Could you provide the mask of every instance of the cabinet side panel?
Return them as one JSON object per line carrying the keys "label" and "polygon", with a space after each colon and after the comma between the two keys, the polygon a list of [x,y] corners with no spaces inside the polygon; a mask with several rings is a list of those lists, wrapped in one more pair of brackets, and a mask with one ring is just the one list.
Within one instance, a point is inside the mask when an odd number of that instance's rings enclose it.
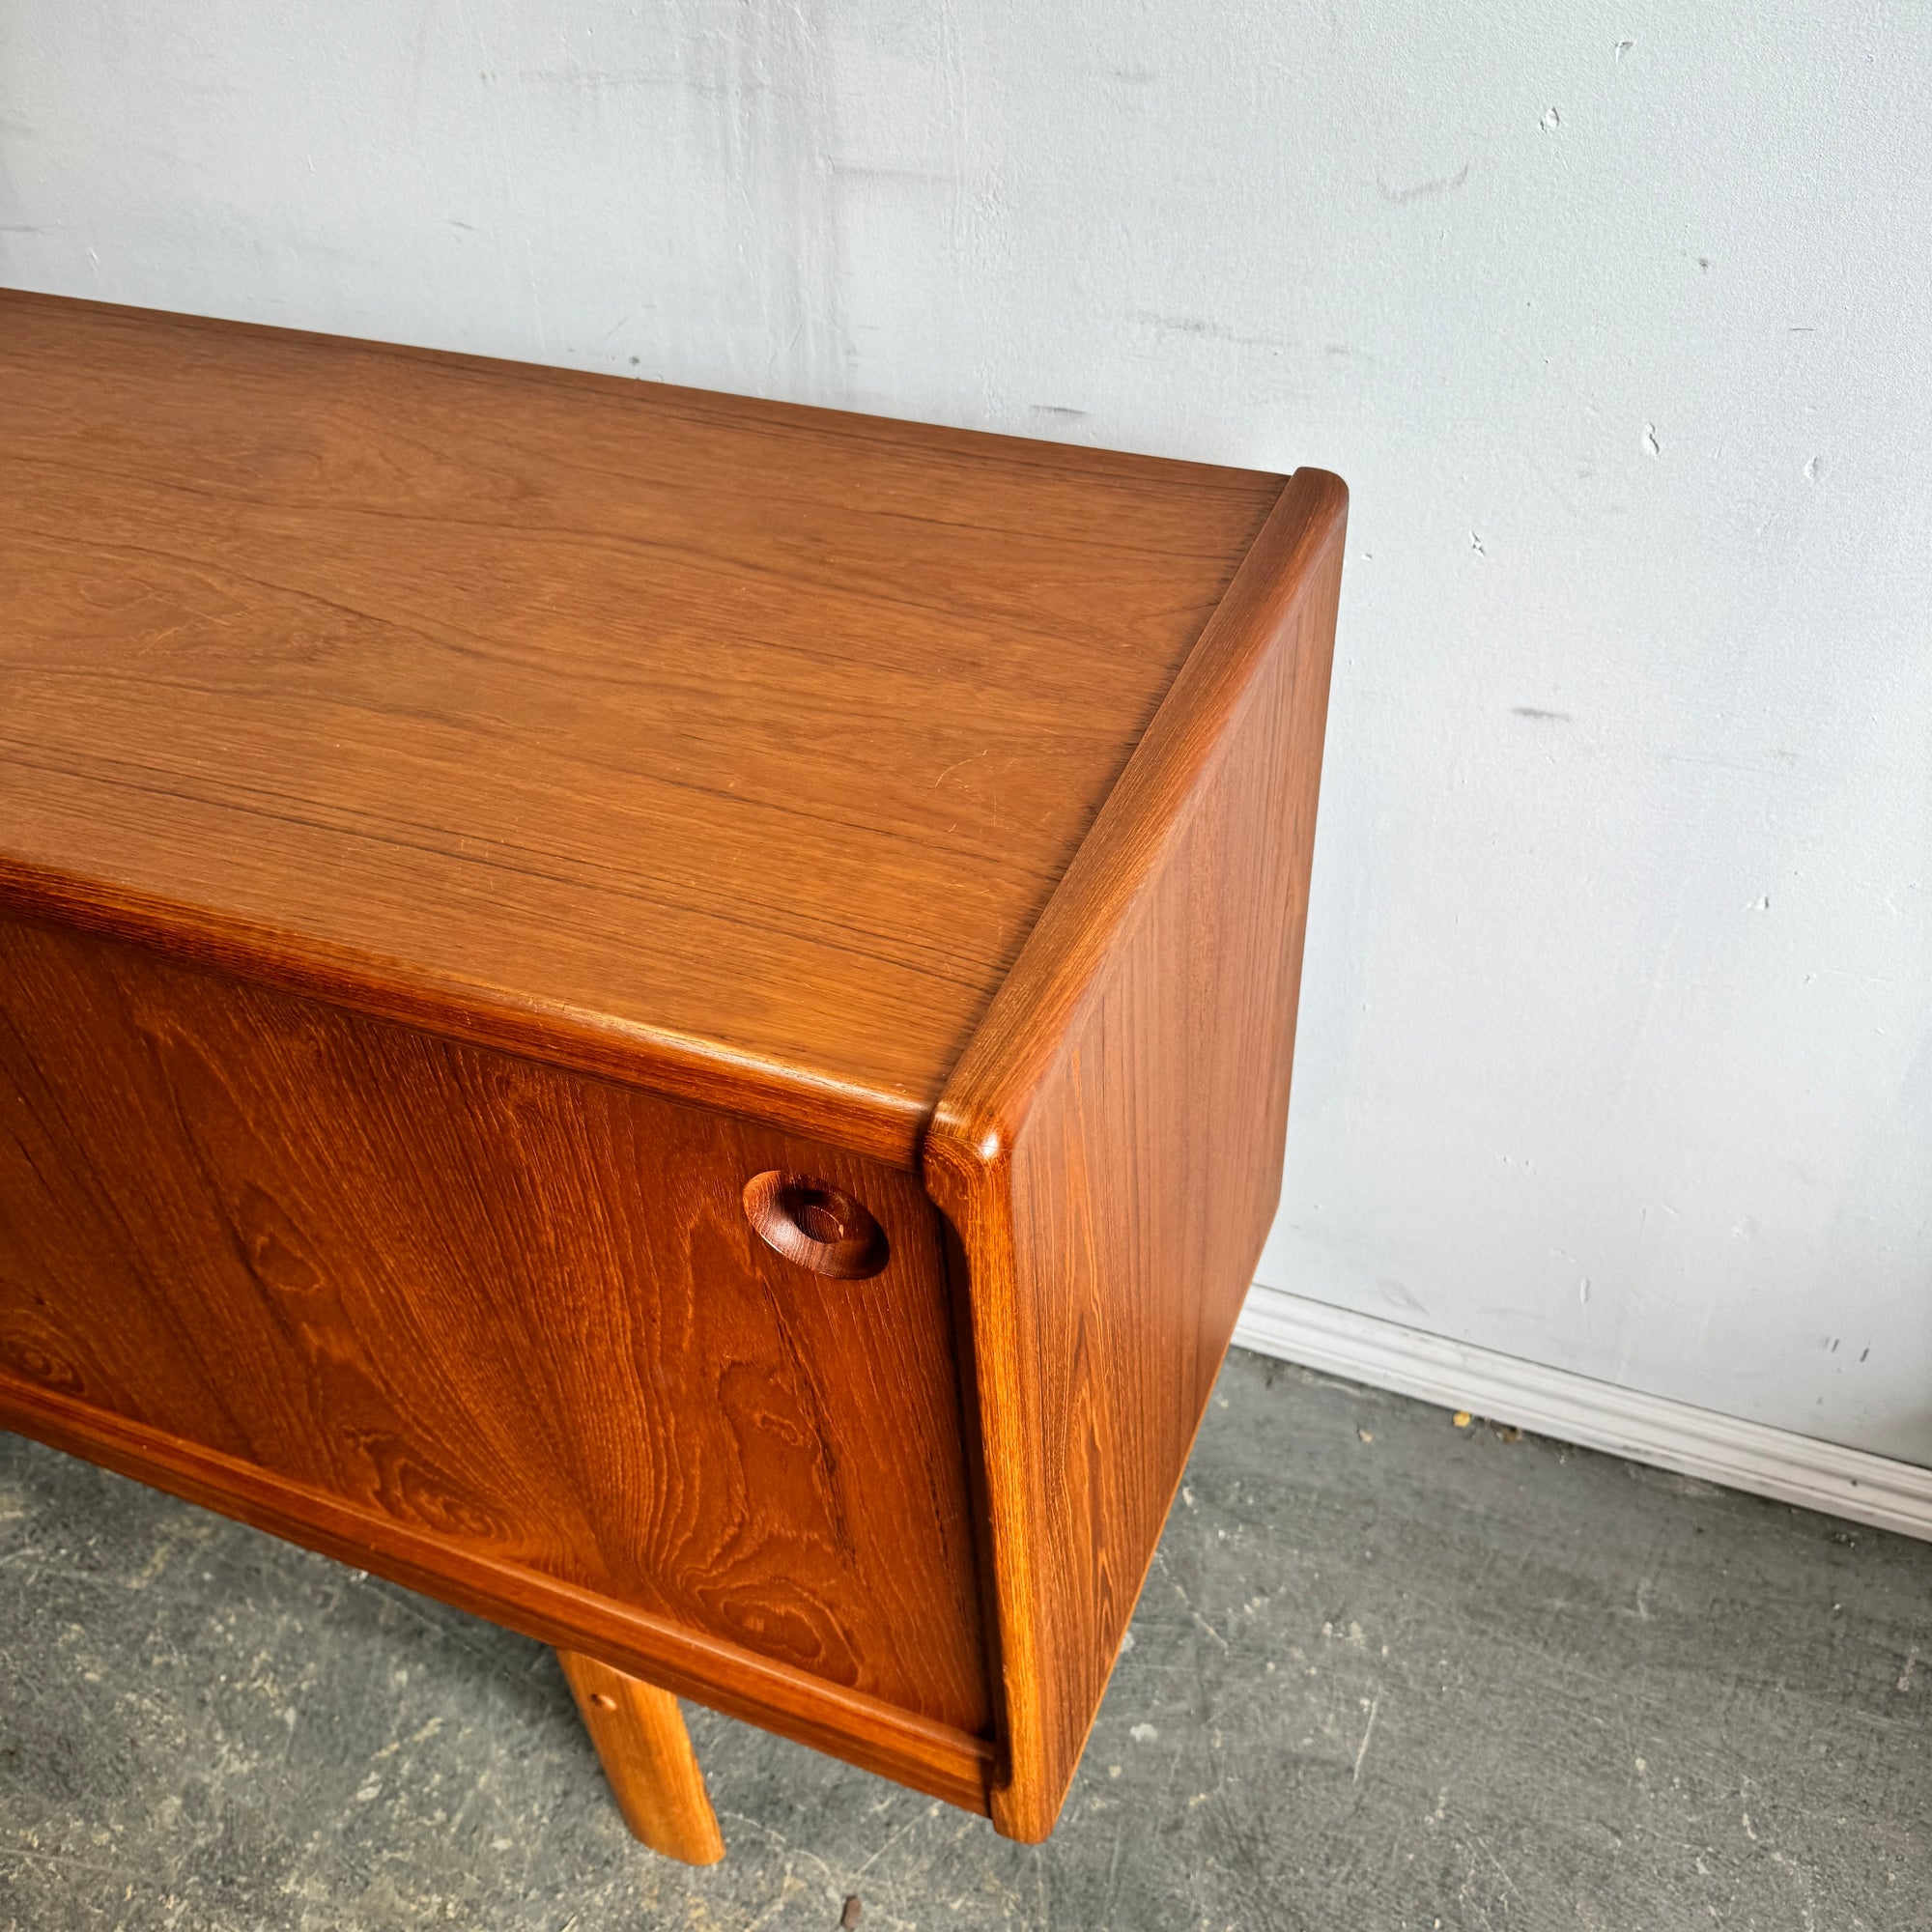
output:
{"label": "cabinet side panel", "polygon": [[958,1230],[967,1261],[998,1604],[1006,1762],[992,1801],[999,1829],[1031,1839],[1051,1830],[1098,1705],[1277,1204],[1341,552],[1343,496],[1333,480],[1301,473],[1284,494],[1271,543],[1221,636],[1206,638],[1157,727],[1091,842],[1085,876],[1067,875],[1065,921],[1015,973],[1015,1009],[992,1016],[982,1064],[962,1066],[928,1151],[928,1181]]}
{"label": "cabinet side panel", "polygon": [[[0,1372],[78,1412],[107,1415],[408,1531],[423,1582],[438,1588],[436,1550],[575,1592],[968,1734],[991,1729],[948,1306],[931,1209],[912,1177],[831,1149],[586,1077],[402,1029],[170,963],[142,950],[26,922],[0,920]],[[772,1168],[811,1174],[866,1203],[888,1233],[891,1261],[870,1280],[833,1280],[780,1258],[749,1228],[739,1194],[750,1177]]]}

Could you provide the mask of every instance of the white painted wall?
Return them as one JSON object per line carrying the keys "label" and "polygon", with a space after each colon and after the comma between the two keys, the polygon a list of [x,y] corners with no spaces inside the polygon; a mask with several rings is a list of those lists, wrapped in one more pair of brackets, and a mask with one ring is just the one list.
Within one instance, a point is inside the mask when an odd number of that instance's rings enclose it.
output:
{"label": "white painted wall", "polygon": [[269,9],[255,0],[0,0],[0,281],[1230,462],[1338,469],[1355,493],[1285,1203],[1264,1278],[1349,1308],[1848,1444],[1932,1464],[1932,15],[1908,4],[1398,4],[1398,0],[875,4],[855,0],[353,0]]}

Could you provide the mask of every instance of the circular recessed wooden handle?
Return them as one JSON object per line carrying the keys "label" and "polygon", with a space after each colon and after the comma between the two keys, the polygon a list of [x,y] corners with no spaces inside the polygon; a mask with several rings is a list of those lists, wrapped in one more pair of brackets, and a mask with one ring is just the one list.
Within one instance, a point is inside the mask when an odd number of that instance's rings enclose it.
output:
{"label": "circular recessed wooden handle", "polygon": [[776,1170],[756,1175],[743,1189],[743,1205],[750,1223],[763,1240],[781,1257],[821,1274],[842,1280],[864,1279],[879,1273],[887,1264],[889,1249],[884,1231],[867,1209],[848,1194],[811,1177]]}

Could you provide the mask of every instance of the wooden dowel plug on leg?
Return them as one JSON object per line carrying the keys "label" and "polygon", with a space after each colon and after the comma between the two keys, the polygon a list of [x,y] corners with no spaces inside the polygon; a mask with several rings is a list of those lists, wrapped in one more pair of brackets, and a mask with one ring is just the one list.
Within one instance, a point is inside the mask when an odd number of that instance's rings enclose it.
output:
{"label": "wooden dowel plug on leg", "polygon": [[713,1864],[724,1858],[724,1843],[676,1698],[669,1693],[582,1654],[559,1650],[557,1655],[624,1818],[636,1836],[659,1854],[693,1864]]}

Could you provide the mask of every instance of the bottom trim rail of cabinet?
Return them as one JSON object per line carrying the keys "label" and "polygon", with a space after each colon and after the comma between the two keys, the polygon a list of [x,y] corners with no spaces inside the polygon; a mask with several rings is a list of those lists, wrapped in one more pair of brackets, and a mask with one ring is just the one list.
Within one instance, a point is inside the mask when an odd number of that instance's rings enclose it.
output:
{"label": "bottom trim rail of cabinet", "polygon": [[547,1644],[587,1654],[671,1691],[980,1815],[988,1815],[995,1755],[992,1742],[920,1717],[555,1579],[458,1547],[335,1497],[67,1397],[0,1375],[0,1426],[524,1633]]}

